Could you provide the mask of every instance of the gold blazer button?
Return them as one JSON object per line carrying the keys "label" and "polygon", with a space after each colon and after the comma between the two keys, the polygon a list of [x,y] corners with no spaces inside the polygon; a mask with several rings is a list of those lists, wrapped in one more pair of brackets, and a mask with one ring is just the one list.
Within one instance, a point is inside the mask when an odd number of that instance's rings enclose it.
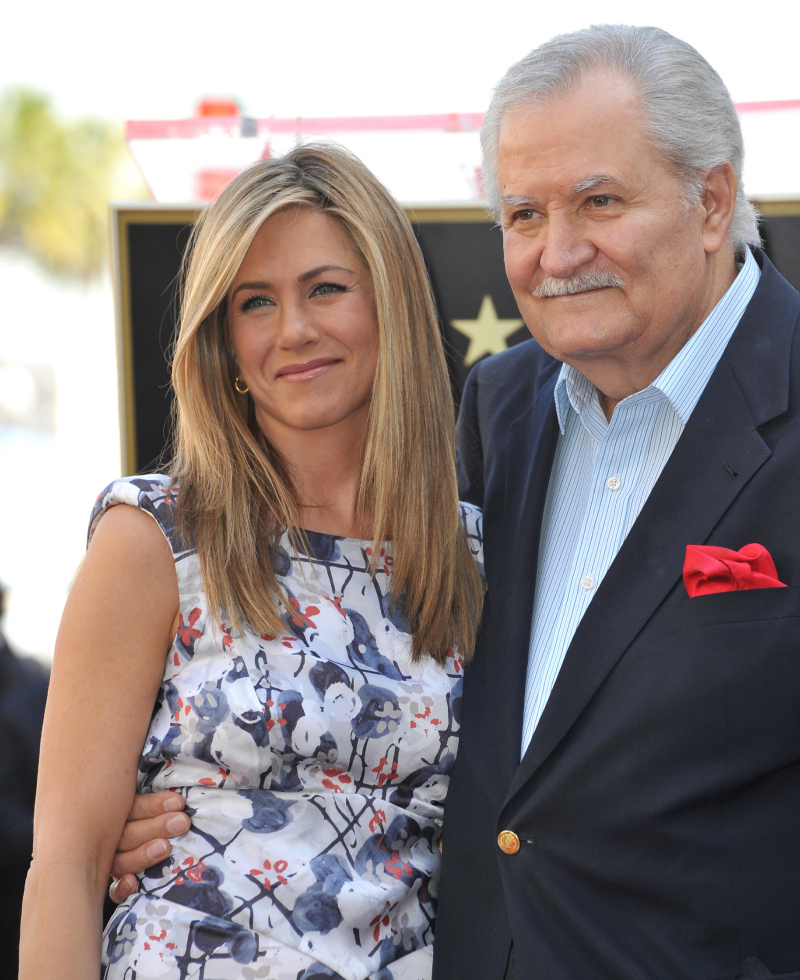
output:
{"label": "gold blazer button", "polygon": [[516,833],[509,830],[505,830],[499,833],[497,840],[498,845],[502,852],[509,855],[516,854],[520,848],[520,840]]}

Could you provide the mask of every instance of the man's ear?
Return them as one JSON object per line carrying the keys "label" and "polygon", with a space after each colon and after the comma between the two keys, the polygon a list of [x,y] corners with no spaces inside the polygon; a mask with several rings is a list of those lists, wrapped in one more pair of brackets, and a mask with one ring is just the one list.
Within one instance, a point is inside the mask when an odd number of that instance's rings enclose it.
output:
{"label": "man's ear", "polygon": [[706,176],[702,200],[702,205],[705,211],[705,220],[703,232],[704,252],[711,254],[718,252],[725,241],[733,219],[738,187],[737,179],[730,164],[726,162],[710,171]]}

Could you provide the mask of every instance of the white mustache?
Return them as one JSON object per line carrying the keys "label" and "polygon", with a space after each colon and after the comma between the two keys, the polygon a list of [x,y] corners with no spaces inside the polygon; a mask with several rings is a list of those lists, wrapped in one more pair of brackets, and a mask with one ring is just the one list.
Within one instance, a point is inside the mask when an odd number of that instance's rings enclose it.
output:
{"label": "white mustache", "polygon": [[571,277],[563,279],[557,278],[548,278],[542,281],[533,292],[533,296],[537,298],[548,298],[572,295],[601,288],[622,287],[626,284],[619,276],[611,272],[600,271],[579,273]]}

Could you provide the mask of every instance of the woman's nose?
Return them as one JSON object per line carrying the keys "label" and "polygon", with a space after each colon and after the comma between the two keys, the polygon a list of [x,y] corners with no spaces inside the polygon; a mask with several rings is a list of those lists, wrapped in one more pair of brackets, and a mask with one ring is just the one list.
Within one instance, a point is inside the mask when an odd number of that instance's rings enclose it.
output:
{"label": "woman's nose", "polygon": [[311,314],[300,304],[287,304],[279,311],[279,329],[277,341],[278,346],[288,350],[300,348],[319,339],[319,332],[315,326]]}

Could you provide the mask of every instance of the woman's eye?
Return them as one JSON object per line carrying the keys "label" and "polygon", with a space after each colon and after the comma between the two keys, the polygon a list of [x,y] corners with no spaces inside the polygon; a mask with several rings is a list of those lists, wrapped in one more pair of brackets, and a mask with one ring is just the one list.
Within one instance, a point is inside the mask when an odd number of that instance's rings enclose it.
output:
{"label": "woman's eye", "polygon": [[335,293],[345,291],[345,287],[341,284],[329,283],[320,283],[313,288],[311,294],[313,296],[322,296],[331,295]]}
{"label": "woman's eye", "polygon": [[257,295],[246,298],[241,304],[239,309],[242,314],[251,310],[264,308],[270,305],[272,305],[270,300],[265,296],[261,295]]}

